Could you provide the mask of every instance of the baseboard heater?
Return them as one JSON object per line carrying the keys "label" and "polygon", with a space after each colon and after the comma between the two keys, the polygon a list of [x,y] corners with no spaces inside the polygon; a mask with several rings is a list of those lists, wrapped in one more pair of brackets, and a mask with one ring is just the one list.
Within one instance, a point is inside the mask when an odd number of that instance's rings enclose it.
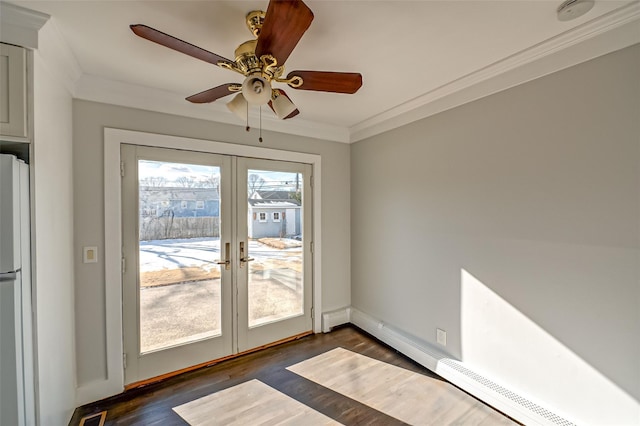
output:
{"label": "baseboard heater", "polygon": [[445,354],[432,347],[419,342],[409,336],[354,308],[350,307],[323,314],[322,328],[324,332],[328,332],[331,328],[342,324],[351,323],[402,353],[467,392],[519,422],[528,425],[563,426],[576,426],[573,422],[529,399],[475,372],[460,362],[450,358]]}

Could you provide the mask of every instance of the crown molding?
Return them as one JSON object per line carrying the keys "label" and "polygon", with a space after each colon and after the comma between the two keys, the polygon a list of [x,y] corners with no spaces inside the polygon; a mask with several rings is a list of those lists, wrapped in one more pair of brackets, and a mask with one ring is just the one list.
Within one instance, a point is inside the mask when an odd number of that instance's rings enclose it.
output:
{"label": "crown molding", "polygon": [[438,113],[577,64],[640,42],[639,24],[640,20],[640,2],[636,1],[561,34],[451,82],[355,125],[349,128],[350,142],[356,142],[430,116]]}
{"label": "crown molding", "polygon": [[34,11],[2,1],[0,1],[0,40],[3,42],[16,45],[27,48],[34,49],[38,48],[38,32],[47,21],[49,20],[50,16],[46,14]]}
{"label": "crown molding", "polygon": [[[79,79],[75,92],[75,97],[80,99],[177,115],[207,120],[244,127],[243,123],[223,105],[218,103],[196,105],[185,101],[182,96],[173,92],[147,87],[119,82],[85,74]],[[348,128],[307,121],[298,117],[294,120],[283,121],[272,117],[269,113],[262,115],[262,128],[266,130],[345,143],[349,142]],[[249,115],[249,124],[256,128],[260,118],[255,108]]]}
{"label": "crown molding", "polygon": [[[625,47],[640,42],[640,2],[636,1],[488,66],[480,69],[348,128],[305,120],[299,117],[294,120],[280,121],[268,114],[262,117],[262,127],[266,130],[345,143],[356,142],[535,79]],[[1,41],[37,50],[48,70],[58,78],[75,98],[219,122],[244,127],[242,123],[221,104],[196,105],[185,102],[178,94],[153,88],[113,81],[83,73],[71,50],[52,19],[45,14],[0,1]],[[258,112],[253,111],[249,116],[250,124],[259,122]]]}

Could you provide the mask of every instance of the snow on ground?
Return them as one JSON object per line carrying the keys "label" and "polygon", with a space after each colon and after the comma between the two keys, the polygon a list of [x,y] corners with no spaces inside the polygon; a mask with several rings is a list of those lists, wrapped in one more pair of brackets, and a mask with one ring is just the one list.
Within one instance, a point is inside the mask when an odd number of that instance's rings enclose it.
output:
{"label": "snow on ground", "polygon": [[[148,241],[140,241],[140,272],[156,271],[163,269],[175,269],[187,267],[201,267],[205,268],[218,267],[215,263],[220,257],[220,243],[219,238],[195,238],[191,239],[156,240]],[[300,247],[281,249],[274,248],[254,240],[250,240],[248,249],[249,255],[257,259],[278,258],[285,252],[290,252],[300,251]]]}

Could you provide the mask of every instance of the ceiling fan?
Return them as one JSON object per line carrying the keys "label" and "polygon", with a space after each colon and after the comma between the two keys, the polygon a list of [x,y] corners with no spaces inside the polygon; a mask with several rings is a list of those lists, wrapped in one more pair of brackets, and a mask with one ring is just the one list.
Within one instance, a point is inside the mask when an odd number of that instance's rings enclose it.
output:
{"label": "ceiling fan", "polygon": [[351,94],[355,93],[362,85],[362,75],[357,73],[297,70],[290,72],[284,78],[284,64],[304,33],[309,27],[314,17],[313,13],[302,0],[270,0],[266,13],[262,11],[253,11],[247,14],[246,21],[248,28],[256,38],[242,43],[235,51],[235,60],[230,60],[150,27],[142,24],[130,25],[131,30],[138,36],[185,54],[241,74],[245,77],[243,83],[227,83],[187,97],[186,100],[195,103],[209,103],[234,93],[238,93],[227,105],[229,109],[241,118],[245,118],[249,105],[269,105],[279,119],[287,119],[298,115],[299,111],[284,90],[272,87],[272,83],[284,83],[295,89]]}

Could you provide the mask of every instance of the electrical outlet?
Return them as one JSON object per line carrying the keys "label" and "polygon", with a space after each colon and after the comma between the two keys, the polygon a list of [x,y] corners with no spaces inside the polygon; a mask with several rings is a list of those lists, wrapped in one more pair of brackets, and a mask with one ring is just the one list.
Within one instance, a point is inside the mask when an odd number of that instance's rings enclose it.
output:
{"label": "electrical outlet", "polygon": [[437,343],[443,346],[446,346],[446,331],[438,328],[436,330],[436,337]]}

